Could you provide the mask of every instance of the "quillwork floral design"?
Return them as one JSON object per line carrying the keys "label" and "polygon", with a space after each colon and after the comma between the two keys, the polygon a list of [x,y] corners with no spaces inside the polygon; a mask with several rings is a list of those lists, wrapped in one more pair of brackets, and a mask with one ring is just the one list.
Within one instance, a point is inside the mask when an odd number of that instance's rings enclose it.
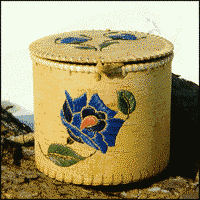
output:
{"label": "quillwork floral design", "polygon": [[[74,47],[79,49],[88,50],[102,51],[102,49],[107,47],[113,44],[119,43],[120,40],[125,40],[123,41],[130,40],[135,40],[140,39],[139,37],[138,39],[135,35],[131,34],[124,33],[124,34],[116,32],[109,32],[101,35],[102,41],[102,43],[98,43],[99,37],[98,37],[94,35],[91,37],[87,35],[84,35],[82,34],[77,37],[68,37],[61,39],[62,38],[58,38],[54,41],[58,44],[67,44],[74,45]],[[141,38],[145,38],[146,37],[141,37]]]}
{"label": "quillwork floral design", "polygon": [[[88,104],[87,103],[87,97],[86,93],[76,99],[72,99],[69,93],[65,90],[66,99],[60,112],[62,122],[66,127],[70,137],[67,138],[67,145],[60,144],[54,143],[49,145],[47,154],[44,153],[39,142],[38,143],[41,152],[46,158],[50,160],[57,165],[63,167],[68,167],[86,159],[91,156],[93,156],[96,151],[86,157],[75,151],[70,146],[74,141],[87,144],[95,149],[100,151],[105,154],[107,151],[108,147],[115,146],[115,141],[118,133],[125,120],[119,119],[114,117],[117,113],[106,106],[100,98],[97,93],[93,94]],[[136,101],[134,96],[131,91],[121,90],[117,92],[118,96],[118,107],[121,112],[129,118],[129,115],[135,110],[136,106]]]}
{"label": "quillwork floral design", "polygon": [[115,118],[114,117],[117,113],[106,106],[100,98],[97,93],[93,94],[87,106],[87,97],[86,93],[79,97],[73,100],[70,95],[67,91],[65,91],[66,97],[65,104],[64,102],[63,107],[60,112],[62,122],[66,127],[71,138],[76,141],[81,143],[85,143],[94,148],[101,151],[102,153],[106,153],[108,147],[115,146],[115,142],[117,134],[118,134],[119,130],[125,121],[121,119]]}

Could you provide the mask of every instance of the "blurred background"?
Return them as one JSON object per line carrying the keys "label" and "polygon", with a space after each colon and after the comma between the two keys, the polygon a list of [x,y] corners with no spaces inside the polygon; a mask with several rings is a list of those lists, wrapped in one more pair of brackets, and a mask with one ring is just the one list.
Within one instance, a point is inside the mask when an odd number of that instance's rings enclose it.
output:
{"label": "blurred background", "polygon": [[158,35],[167,39],[174,44],[174,58],[172,64],[172,72],[187,80],[194,82],[199,85],[199,3],[194,1],[154,1],[132,2],[114,1],[109,2],[103,1],[92,1],[82,2],[76,1],[72,2],[54,1],[31,1],[27,2],[21,1],[1,1],[1,25],[2,30],[1,35],[2,39],[1,66],[1,99],[3,106],[15,105],[9,111],[20,119],[26,118],[29,121],[33,122],[34,107],[33,102],[33,82],[32,63],[28,49],[30,44],[37,39],[50,35],[65,32],[79,30],[102,29],[138,31],[152,33]]}

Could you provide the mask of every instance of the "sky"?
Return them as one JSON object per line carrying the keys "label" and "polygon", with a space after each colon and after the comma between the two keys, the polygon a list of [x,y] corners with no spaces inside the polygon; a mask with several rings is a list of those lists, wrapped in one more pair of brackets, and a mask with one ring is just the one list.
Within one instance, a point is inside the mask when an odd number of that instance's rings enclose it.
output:
{"label": "sky", "polygon": [[32,63],[28,49],[30,44],[34,41],[38,39],[46,36],[69,31],[98,29],[101,30],[109,29],[114,30],[124,30],[145,32],[154,34],[165,38],[174,44],[174,58],[172,62],[172,72],[181,75],[182,78],[192,81],[199,85],[199,3],[195,1],[116,1],[106,2],[108,1],[71,1],[73,2],[65,1],[1,1],[1,36],[2,40],[1,45],[1,96],[2,100],[6,100],[15,104],[20,108],[13,114],[17,116],[22,115],[34,114],[33,97],[33,82]]}

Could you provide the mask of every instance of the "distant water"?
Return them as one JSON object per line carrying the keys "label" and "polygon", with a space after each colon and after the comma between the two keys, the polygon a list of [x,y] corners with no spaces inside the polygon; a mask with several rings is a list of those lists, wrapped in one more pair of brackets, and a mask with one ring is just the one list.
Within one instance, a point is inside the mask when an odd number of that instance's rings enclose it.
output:
{"label": "distant water", "polygon": [[34,131],[34,115],[23,115],[19,116],[14,116],[18,119],[23,123],[27,125]]}

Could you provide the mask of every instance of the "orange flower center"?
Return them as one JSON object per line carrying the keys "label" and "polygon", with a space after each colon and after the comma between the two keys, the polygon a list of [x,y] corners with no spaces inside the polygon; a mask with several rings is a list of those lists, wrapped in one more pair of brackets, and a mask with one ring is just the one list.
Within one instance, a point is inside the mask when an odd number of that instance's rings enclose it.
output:
{"label": "orange flower center", "polygon": [[86,127],[91,127],[97,124],[98,123],[98,119],[94,116],[92,115],[88,115],[90,116],[85,117],[82,122],[80,128],[81,130],[85,128]]}

